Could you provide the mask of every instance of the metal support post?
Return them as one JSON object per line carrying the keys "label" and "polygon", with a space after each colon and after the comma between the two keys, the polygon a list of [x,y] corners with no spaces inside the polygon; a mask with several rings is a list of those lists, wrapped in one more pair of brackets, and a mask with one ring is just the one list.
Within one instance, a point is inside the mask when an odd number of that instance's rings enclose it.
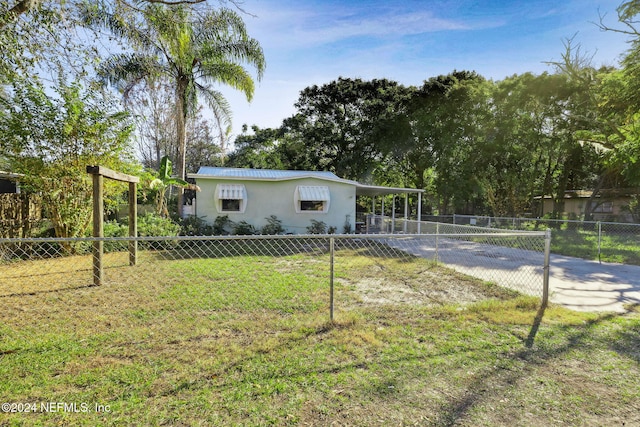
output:
{"label": "metal support post", "polygon": [[549,286],[550,264],[551,235],[551,229],[547,229],[545,233],[544,263],[543,272],[543,286],[542,307],[546,307],[548,305],[549,295]]}
{"label": "metal support post", "polygon": [[331,236],[329,241],[330,257],[330,321],[333,322],[334,320],[334,243],[335,239]]}

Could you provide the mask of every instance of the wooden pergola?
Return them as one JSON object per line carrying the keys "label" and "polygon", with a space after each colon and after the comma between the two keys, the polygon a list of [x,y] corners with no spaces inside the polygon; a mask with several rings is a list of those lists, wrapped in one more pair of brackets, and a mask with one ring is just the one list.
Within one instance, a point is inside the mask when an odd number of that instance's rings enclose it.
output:
{"label": "wooden pergola", "polygon": [[137,184],[139,181],[139,177],[125,174],[100,166],[86,166],[86,172],[92,175],[93,181],[93,236],[95,239],[92,246],[93,262],[93,285],[100,286],[103,282],[104,274],[102,265],[104,250],[104,201],[103,182],[105,178],[128,183],[129,187],[128,203],[129,207],[128,211],[129,219],[129,237],[135,238],[130,240],[128,245],[129,253],[129,263],[131,266],[136,265],[137,259],[137,227],[137,205],[136,200]]}

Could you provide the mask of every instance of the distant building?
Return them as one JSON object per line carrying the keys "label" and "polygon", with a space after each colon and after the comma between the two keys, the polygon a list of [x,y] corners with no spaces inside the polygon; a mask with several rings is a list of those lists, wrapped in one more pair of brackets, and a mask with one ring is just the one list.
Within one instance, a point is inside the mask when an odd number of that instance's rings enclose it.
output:
{"label": "distant building", "polygon": [[20,193],[20,185],[19,180],[22,175],[3,171],[0,171],[0,194],[13,193]]}
{"label": "distant building", "polygon": [[[601,190],[591,202],[592,208],[593,220],[603,221],[635,222],[628,208],[633,196],[639,193],[637,189],[607,189]],[[575,216],[578,220],[583,218],[587,207],[590,201],[593,190],[571,190],[565,192],[563,214],[570,217]],[[543,196],[543,214],[552,213],[554,208],[552,196]]]}

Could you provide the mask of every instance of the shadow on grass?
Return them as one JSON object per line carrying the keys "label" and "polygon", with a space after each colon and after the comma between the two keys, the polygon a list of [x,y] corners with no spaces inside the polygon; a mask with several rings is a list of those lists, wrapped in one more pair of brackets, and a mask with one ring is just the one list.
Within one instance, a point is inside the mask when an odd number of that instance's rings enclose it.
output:
{"label": "shadow on grass", "polygon": [[[528,337],[524,340],[525,348],[512,354],[505,355],[507,360],[516,361],[525,360],[528,365],[524,369],[514,370],[499,368],[486,372],[468,387],[462,398],[452,399],[447,405],[443,406],[436,426],[452,426],[459,425],[472,408],[479,404],[495,390],[495,383],[507,385],[515,384],[532,370],[532,366],[540,366],[552,359],[579,347],[595,326],[622,316],[628,313],[612,313],[601,316],[580,326],[567,326],[562,329],[574,328],[575,332],[569,333],[565,344],[553,350],[539,351],[533,348],[534,341],[539,329],[546,307],[541,307],[538,311]],[[633,357],[638,360],[638,353],[637,342],[638,332],[632,332],[625,331],[621,333],[631,335],[620,339],[629,344],[622,345],[610,344],[618,353]]]}
{"label": "shadow on grass", "polygon": [[525,346],[528,348],[532,348],[541,323],[547,306],[546,304],[542,304],[539,309],[534,319],[534,322],[529,333],[525,342]]}
{"label": "shadow on grass", "polygon": [[0,298],[7,298],[25,296],[34,296],[44,294],[48,294],[61,292],[72,291],[80,289],[90,288],[95,286],[92,284],[82,284],[80,285],[67,287],[42,290],[28,291],[20,292],[5,294],[0,294]]}

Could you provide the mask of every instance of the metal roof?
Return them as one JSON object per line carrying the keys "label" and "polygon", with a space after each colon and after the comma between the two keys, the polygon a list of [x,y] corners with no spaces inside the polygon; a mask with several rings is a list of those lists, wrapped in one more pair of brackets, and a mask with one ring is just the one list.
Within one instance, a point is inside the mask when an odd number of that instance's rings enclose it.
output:
{"label": "metal roof", "polygon": [[255,180],[281,180],[298,179],[310,177],[356,184],[356,182],[343,179],[339,177],[331,172],[323,171],[308,171],[286,170],[257,169],[243,168],[209,167],[201,167],[196,174],[189,174],[193,178],[215,178]]}
{"label": "metal roof", "polygon": [[421,189],[400,188],[366,185],[354,181],[341,178],[331,172],[325,171],[308,171],[286,170],[258,169],[242,168],[210,167],[202,166],[196,174],[188,174],[188,178],[203,179],[220,179],[243,180],[269,181],[290,180],[308,178],[312,178],[354,185],[356,188],[356,194],[360,195],[375,196],[387,194],[410,193],[421,193],[425,191]]}

